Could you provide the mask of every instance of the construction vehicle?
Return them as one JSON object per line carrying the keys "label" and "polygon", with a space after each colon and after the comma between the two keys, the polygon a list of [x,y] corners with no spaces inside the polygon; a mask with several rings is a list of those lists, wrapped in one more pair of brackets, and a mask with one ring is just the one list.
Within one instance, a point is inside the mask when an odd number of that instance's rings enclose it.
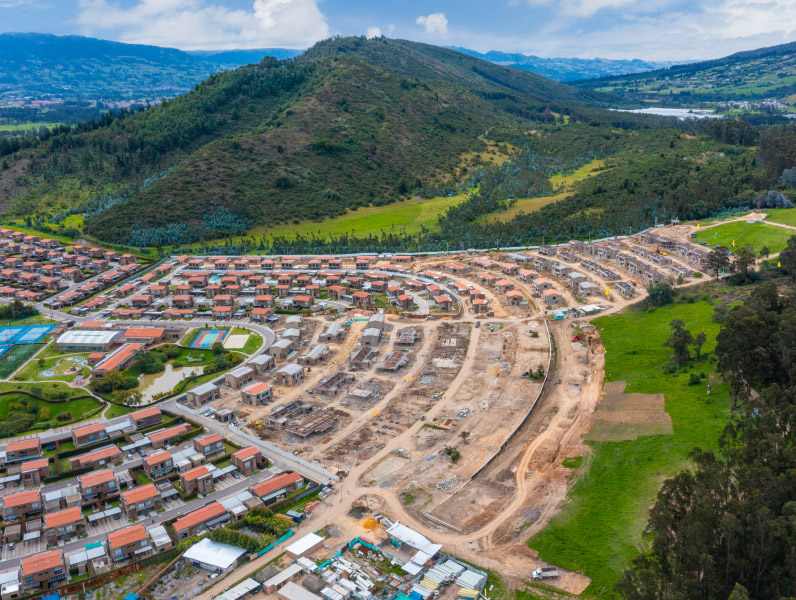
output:
{"label": "construction vehicle", "polygon": [[558,577],[557,567],[544,567],[542,568],[538,568],[532,572],[532,576],[534,580],[542,580],[550,578],[554,578]]}

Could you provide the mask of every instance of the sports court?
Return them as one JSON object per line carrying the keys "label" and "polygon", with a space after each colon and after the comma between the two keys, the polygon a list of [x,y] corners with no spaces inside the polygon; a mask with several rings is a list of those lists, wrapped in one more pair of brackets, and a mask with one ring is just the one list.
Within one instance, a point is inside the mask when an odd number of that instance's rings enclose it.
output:
{"label": "sports court", "polygon": [[216,343],[223,343],[230,330],[211,330],[201,331],[194,340],[190,346],[192,349],[210,349]]}
{"label": "sports court", "polygon": [[51,330],[55,328],[54,324],[48,325],[16,326],[0,328],[0,345],[32,344],[41,341]]}

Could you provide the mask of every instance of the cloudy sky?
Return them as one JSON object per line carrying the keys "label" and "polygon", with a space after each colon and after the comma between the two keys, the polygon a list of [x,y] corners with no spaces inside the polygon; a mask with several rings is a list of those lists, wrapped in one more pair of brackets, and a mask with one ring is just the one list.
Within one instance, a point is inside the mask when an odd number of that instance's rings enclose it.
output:
{"label": "cloudy sky", "polygon": [[273,47],[302,48],[331,35],[382,35],[444,45],[461,46],[481,51],[498,50],[543,56],[629,58],[656,60],[694,60],[720,57],[737,51],[796,41],[796,0],[0,0],[0,30],[85,35],[120,41],[152,44],[188,49],[250,48]]}

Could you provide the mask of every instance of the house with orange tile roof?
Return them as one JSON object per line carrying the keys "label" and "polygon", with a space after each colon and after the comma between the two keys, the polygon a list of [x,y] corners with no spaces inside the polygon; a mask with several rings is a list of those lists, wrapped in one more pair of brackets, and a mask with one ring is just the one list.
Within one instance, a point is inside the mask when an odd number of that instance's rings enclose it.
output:
{"label": "house with orange tile roof", "polygon": [[128,367],[132,362],[136,354],[144,348],[144,345],[139,343],[129,343],[123,345],[107,356],[94,367],[91,372],[92,376],[100,378],[109,372],[115,370],[122,370]]}
{"label": "house with orange tile roof", "polygon": [[78,448],[101,442],[109,439],[109,436],[102,423],[97,422],[87,425],[81,427],[77,427],[72,430],[72,438],[74,445]]}
{"label": "house with orange tile roof", "polygon": [[142,524],[134,524],[134,525],[112,532],[108,534],[108,547],[111,558],[116,562],[120,562],[129,559],[140,559],[151,554],[152,550],[145,528]]}
{"label": "house with orange tile roof", "polygon": [[198,493],[196,494],[205,495],[214,490],[214,480],[211,472],[206,466],[202,465],[188,470],[180,474],[180,484],[184,493],[189,494]]}
{"label": "house with orange tile roof", "polygon": [[154,484],[150,483],[145,485],[136,487],[124,492],[121,496],[121,504],[124,511],[130,519],[137,518],[150,512],[162,508],[162,501],[161,496]]}
{"label": "house with orange tile roof", "polygon": [[64,562],[62,550],[57,549],[28,556],[22,559],[21,566],[21,578],[23,593],[33,593],[28,591],[40,588],[46,590],[59,585],[67,579],[67,572]]}
{"label": "house with orange tile roof", "polygon": [[213,433],[193,439],[193,445],[195,450],[206,457],[209,457],[224,451],[223,440],[221,436],[217,433]]}
{"label": "house with orange tile roof", "polygon": [[262,454],[260,450],[254,446],[250,446],[234,452],[231,456],[231,464],[237,467],[242,474],[246,476],[266,466],[268,461]]}
{"label": "house with orange tile roof", "polygon": [[82,496],[85,501],[104,501],[112,497],[118,496],[120,489],[113,471],[109,468],[105,468],[82,475],[78,477]]}
{"label": "house with orange tile roof", "polygon": [[22,483],[24,487],[31,487],[40,485],[44,479],[50,476],[51,472],[48,458],[39,458],[23,462],[19,467]]}
{"label": "house with orange tile roof", "polygon": [[172,441],[190,430],[190,426],[185,423],[146,434],[155,449],[165,447],[167,443]]}
{"label": "house with orange tile roof", "polygon": [[34,458],[38,458],[42,456],[41,442],[37,437],[32,439],[22,440],[9,442],[6,446],[6,464],[10,464]]}
{"label": "house with orange tile roof", "polygon": [[265,404],[273,397],[273,389],[271,385],[264,382],[255,382],[241,389],[241,401],[252,406],[256,406]]}
{"label": "house with orange tile roof", "polygon": [[84,454],[69,458],[70,469],[74,470],[82,468],[95,468],[107,466],[122,461],[122,454],[118,447],[114,445],[109,445]]}
{"label": "house with orange tile roof", "polygon": [[141,429],[153,426],[162,423],[163,419],[162,413],[158,407],[149,407],[130,413],[129,416],[129,422],[137,429]]}
{"label": "house with orange tile roof", "polygon": [[48,543],[54,543],[60,540],[67,540],[82,535],[85,531],[85,520],[79,506],[73,506],[68,508],[52,512],[45,513],[44,518],[44,528]]}
{"label": "house with orange tile roof", "polygon": [[8,523],[20,520],[26,520],[34,517],[42,512],[42,504],[39,489],[38,488],[7,494],[4,498],[2,514],[4,522]]}
{"label": "house with orange tile roof", "polygon": [[169,452],[162,450],[146,457],[143,461],[143,467],[144,471],[149,478],[153,480],[157,480],[167,476],[174,470],[174,463],[172,455]]}
{"label": "house with orange tile roof", "polygon": [[274,503],[281,497],[300,488],[304,483],[303,477],[297,473],[293,472],[286,472],[256,485],[250,488],[251,493],[261,499],[266,506]]}
{"label": "house with orange tile roof", "polygon": [[203,507],[191,512],[174,522],[173,527],[176,534],[179,539],[186,539],[196,534],[203,529],[210,529],[228,522],[230,517],[229,512],[217,500]]}

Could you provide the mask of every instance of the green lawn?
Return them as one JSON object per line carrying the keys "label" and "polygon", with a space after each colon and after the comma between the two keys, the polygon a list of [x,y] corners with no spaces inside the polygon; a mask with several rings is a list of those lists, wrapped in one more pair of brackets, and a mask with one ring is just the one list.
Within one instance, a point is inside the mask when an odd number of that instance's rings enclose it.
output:
{"label": "green lawn", "polygon": [[689,373],[683,372],[678,376],[663,373],[671,352],[662,345],[669,335],[669,324],[672,319],[681,318],[693,335],[703,331],[709,336],[703,351],[712,352],[719,327],[711,318],[713,308],[705,302],[669,306],[650,312],[636,310],[595,320],[594,324],[599,328],[606,348],[606,381],[628,381],[626,392],[664,393],[666,411],[672,419],[674,434],[642,437],[635,441],[590,443],[591,453],[584,458],[583,476],[573,487],[564,508],[547,527],[529,541],[529,545],[540,552],[542,559],[566,568],[582,571],[593,580],[585,595],[592,597],[611,597],[613,587],[630,561],[647,544],[642,535],[648,516],[648,510],[663,480],[672,476],[688,464],[688,454],[694,446],[714,447],[729,417],[729,390],[714,374],[715,370],[708,361],[699,362],[692,372],[704,371],[712,375],[713,394],[707,398],[704,384],[688,386]]}
{"label": "green lawn", "polygon": [[[50,412],[50,417],[48,421],[52,422],[53,426],[59,426],[54,420],[59,413],[66,412],[70,413],[72,422],[86,418],[86,415],[100,406],[99,402],[92,398],[83,398],[61,402],[35,401],[41,408],[47,407]],[[7,419],[9,412],[9,404],[12,402],[18,402],[26,397],[22,395],[17,396],[12,394],[0,397],[0,419]],[[16,389],[28,389],[28,386],[22,387],[17,384]],[[37,416],[37,423],[42,423],[40,416]],[[29,403],[35,400],[28,399]]]}
{"label": "green lawn", "polygon": [[249,336],[243,348],[236,350],[245,354],[250,355],[259,349],[263,341],[261,336],[253,331],[242,327],[235,327],[229,335],[247,335]]}
{"label": "green lawn", "polygon": [[110,404],[104,415],[106,419],[111,419],[129,414],[129,413],[134,411],[138,408],[136,407],[119,406],[114,404]]}
{"label": "green lawn", "polygon": [[[766,209],[765,213],[768,213],[767,221],[788,225],[796,227],[796,208],[789,209]],[[796,234],[796,231],[792,233]]]}
{"label": "green lawn", "polygon": [[711,246],[722,245],[732,250],[733,240],[737,248],[746,245],[752,246],[757,253],[764,246],[768,246],[771,253],[776,253],[784,249],[789,238],[796,233],[786,229],[762,223],[749,223],[742,221],[737,221],[706,229],[701,229],[697,234],[697,240],[708,242]]}
{"label": "green lawn", "polygon": [[[47,358],[42,358],[44,364],[39,366],[39,359],[31,361],[14,376],[14,381],[52,381],[56,380],[65,381],[72,381],[79,375],[90,376],[90,367],[84,362],[81,369],[77,372],[69,375],[65,374],[65,370],[71,370],[71,359],[79,357],[87,357],[89,353],[64,353],[59,356],[54,356]],[[53,375],[49,377],[39,375],[46,370],[50,370],[55,371]]]}

